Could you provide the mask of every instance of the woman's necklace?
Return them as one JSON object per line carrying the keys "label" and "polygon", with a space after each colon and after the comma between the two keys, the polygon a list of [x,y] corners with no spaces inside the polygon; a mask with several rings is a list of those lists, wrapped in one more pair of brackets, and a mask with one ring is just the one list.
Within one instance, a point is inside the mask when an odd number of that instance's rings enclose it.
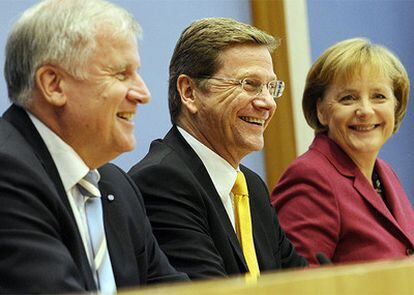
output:
{"label": "woman's necklace", "polygon": [[372,176],[373,186],[375,190],[381,198],[388,209],[391,213],[392,214],[393,214],[391,209],[390,204],[389,204],[385,194],[385,191],[381,182],[378,175],[374,169],[374,171]]}
{"label": "woman's necklace", "polygon": [[379,195],[383,196],[383,188],[380,180],[378,175],[374,169],[374,171],[372,176],[373,186],[374,188]]}

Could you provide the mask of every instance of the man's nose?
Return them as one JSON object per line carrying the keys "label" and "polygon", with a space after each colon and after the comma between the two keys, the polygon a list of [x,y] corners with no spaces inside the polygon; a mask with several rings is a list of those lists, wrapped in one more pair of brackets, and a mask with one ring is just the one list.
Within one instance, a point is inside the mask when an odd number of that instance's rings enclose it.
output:
{"label": "man's nose", "polygon": [[269,90],[267,86],[266,85],[262,85],[262,89],[261,90],[256,96],[253,102],[253,104],[256,108],[270,110],[276,108],[276,102],[272,95],[271,95]]}
{"label": "man's nose", "polygon": [[141,76],[137,73],[134,79],[133,84],[127,94],[128,99],[135,101],[137,103],[144,104],[149,102],[151,97],[150,91],[149,90]]}

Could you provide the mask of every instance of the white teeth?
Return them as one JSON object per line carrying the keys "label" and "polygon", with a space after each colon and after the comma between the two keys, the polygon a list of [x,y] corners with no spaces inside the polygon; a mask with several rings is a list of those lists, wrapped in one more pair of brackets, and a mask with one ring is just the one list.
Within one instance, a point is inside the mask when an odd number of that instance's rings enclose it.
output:
{"label": "white teeth", "polygon": [[367,126],[351,126],[351,128],[357,131],[368,131],[372,130],[377,126],[375,125],[371,125]]}
{"label": "white teeth", "polygon": [[264,125],[265,121],[266,120],[251,117],[243,116],[239,117],[244,121],[262,126]]}
{"label": "white teeth", "polygon": [[131,121],[133,119],[134,115],[134,113],[130,112],[121,112],[117,113],[117,115],[118,117],[128,121]]}

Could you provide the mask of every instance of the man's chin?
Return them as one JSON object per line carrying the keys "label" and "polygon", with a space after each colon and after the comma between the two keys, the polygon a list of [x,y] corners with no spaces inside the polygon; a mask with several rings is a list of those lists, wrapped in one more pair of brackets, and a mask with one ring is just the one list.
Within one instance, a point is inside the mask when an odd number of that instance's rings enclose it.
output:
{"label": "man's chin", "polygon": [[123,141],[118,144],[119,147],[118,152],[119,150],[120,154],[132,151],[134,150],[136,145],[136,141],[134,137],[132,138],[127,138],[123,140]]}
{"label": "man's chin", "polygon": [[264,142],[262,141],[258,142],[249,142],[247,146],[246,144],[246,150],[248,151],[248,155],[249,154],[253,152],[261,151],[262,150],[264,146]]}

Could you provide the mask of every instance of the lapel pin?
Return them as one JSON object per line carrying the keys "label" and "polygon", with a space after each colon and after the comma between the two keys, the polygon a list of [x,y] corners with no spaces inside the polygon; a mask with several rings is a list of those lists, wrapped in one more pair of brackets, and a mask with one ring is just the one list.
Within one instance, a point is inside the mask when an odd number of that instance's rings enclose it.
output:
{"label": "lapel pin", "polygon": [[107,196],[107,198],[110,202],[114,201],[115,198],[114,195],[110,194]]}

